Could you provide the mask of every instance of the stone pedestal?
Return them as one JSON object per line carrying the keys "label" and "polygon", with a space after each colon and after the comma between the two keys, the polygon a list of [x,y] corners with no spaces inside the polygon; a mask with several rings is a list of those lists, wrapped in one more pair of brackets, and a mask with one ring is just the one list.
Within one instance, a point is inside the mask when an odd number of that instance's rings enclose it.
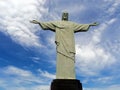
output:
{"label": "stone pedestal", "polygon": [[53,80],[53,82],[51,84],[51,90],[82,90],[82,85],[79,80],[73,79],[57,79]]}

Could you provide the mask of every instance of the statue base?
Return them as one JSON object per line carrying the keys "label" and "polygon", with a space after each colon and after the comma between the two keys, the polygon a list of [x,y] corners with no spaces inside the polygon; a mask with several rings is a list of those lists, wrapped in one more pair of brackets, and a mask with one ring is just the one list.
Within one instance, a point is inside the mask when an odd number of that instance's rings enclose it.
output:
{"label": "statue base", "polygon": [[54,79],[52,83],[51,84],[51,90],[82,90],[82,85],[79,80],[73,79]]}

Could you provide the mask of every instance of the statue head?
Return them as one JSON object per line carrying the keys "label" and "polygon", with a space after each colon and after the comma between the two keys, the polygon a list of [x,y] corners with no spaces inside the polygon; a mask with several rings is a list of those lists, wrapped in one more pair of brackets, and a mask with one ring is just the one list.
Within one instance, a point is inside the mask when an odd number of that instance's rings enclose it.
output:
{"label": "statue head", "polygon": [[62,15],[62,20],[67,21],[68,21],[68,12],[63,12]]}

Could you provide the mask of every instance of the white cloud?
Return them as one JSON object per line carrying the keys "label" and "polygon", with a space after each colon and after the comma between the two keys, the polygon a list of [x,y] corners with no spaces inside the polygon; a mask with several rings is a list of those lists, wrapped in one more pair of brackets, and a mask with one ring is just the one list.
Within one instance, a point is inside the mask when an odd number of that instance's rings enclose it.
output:
{"label": "white cloud", "polygon": [[[8,66],[8,67],[3,68],[2,72],[4,73],[2,74],[8,75],[8,79],[12,79],[11,78],[15,80],[11,83],[15,83],[13,84],[18,83],[16,84],[24,83],[29,84],[33,82],[40,83],[44,82],[42,80],[42,79],[36,77],[38,76],[35,76],[32,72],[25,70],[12,66]],[[10,77],[9,78],[9,76],[10,76]],[[13,76],[15,77],[12,77]]]}
{"label": "white cloud", "polygon": [[50,85],[41,85],[31,86],[31,85],[26,87],[26,86],[19,85],[15,86],[9,86],[9,87],[5,85],[6,86],[2,87],[3,86],[3,82],[0,86],[0,88],[3,88],[3,90],[50,90]]}
{"label": "white cloud", "polygon": [[40,57],[31,57],[29,58],[33,60],[32,61],[36,63],[40,63]]}
{"label": "white cloud", "polygon": [[[84,41],[88,42],[87,44],[81,44],[81,41],[77,40],[76,49],[76,53],[77,53],[76,55],[77,59],[76,63],[77,61],[77,72],[81,73],[83,75],[88,75],[90,76],[99,75],[99,72],[105,68],[107,68],[111,66],[111,65],[115,63],[115,58],[111,53],[111,52],[106,51],[105,48],[100,45],[101,41],[102,34],[107,28],[108,27],[116,21],[116,19],[114,18],[112,19],[108,21],[107,21],[99,26],[98,27],[95,31],[96,32],[91,33],[90,37],[91,36],[92,36],[89,40],[89,41],[88,40],[84,40],[83,42],[84,43]],[[89,39],[85,37],[83,37],[86,39]]]}
{"label": "white cloud", "polygon": [[117,55],[118,55],[119,58],[120,48],[119,49],[120,45],[120,40],[115,40],[112,42],[109,40],[105,42],[107,43],[104,44],[104,48],[105,46],[107,50],[112,52]]}
{"label": "white cloud", "polygon": [[116,17],[120,14],[117,13],[119,13],[120,1],[120,0],[104,0],[105,4],[105,6],[103,8],[107,7],[106,8],[105,12],[108,16],[106,17],[112,16]]}
{"label": "white cloud", "polygon": [[120,90],[120,85],[113,85],[106,87],[94,88],[84,88],[84,90]]}
{"label": "white cloud", "polygon": [[46,71],[42,71],[41,69],[37,70],[40,72],[40,75],[46,78],[53,79],[55,79],[56,75],[55,77],[55,74],[52,74]]}
{"label": "white cloud", "polygon": [[15,42],[20,44],[24,46],[33,46],[40,47],[41,45],[39,39],[39,38],[36,34],[36,33],[38,29],[34,29],[36,28],[35,25],[31,24],[29,21],[33,19],[37,19],[41,18],[42,14],[46,12],[47,10],[48,9],[44,7],[44,5],[46,0],[31,0],[27,1],[23,0],[1,0],[0,3],[0,11],[2,11],[2,13],[0,13],[0,28],[1,32],[5,33],[5,34],[10,36]]}
{"label": "white cloud", "polygon": [[90,80],[97,83],[105,84],[108,83],[106,84],[111,84],[114,79],[114,77],[112,76],[104,76],[106,77],[101,77],[94,79]]}
{"label": "white cloud", "polygon": [[4,72],[5,73],[11,75],[13,75],[11,74],[19,76],[24,77],[28,77],[32,76],[32,73],[28,71],[23,70],[12,66],[7,67]]}
{"label": "white cloud", "polygon": [[46,70],[45,72],[41,74],[43,76],[47,78],[55,79],[56,76],[47,72]]}
{"label": "white cloud", "polygon": [[112,14],[115,13],[117,7],[118,8],[120,5],[120,0],[115,0],[113,1],[113,0],[109,1],[107,0],[107,2],[111,2],[111,1],[113,2],[112,5],[110,8],[109,6],[108,13]]}
{"label": "white cloud", "polygon": [[[42,71],[42,69],[39,73],[41,74],[37,75],[34,74],[30,71],[22,69],[12,66],[7,66],[9,67],[5,67],[0,69],[0,73],[3,77],[4,78],[0,77],[0,87],[5,89],[6,90],[49,90],[50,86],[50,82],[54,77],[55,76],[45,71]],[[11,82],[8,82],[9,81]]]}

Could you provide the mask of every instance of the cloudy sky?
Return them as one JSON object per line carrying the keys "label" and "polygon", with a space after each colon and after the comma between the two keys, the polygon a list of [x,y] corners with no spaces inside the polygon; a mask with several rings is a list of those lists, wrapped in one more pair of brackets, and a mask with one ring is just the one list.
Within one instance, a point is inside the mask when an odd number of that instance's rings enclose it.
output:
{"label": "cloudy sky", "polygon": [[120,0],[0,0],[0,59],[0,90],[49,90],[51,81],[55,79],[56,67],[56,51],[54,41],[55,33],[50,31],[46,31],[42,30],[39,26],[29,23],[29,21],[35,19],[41,21],[50,21],[61,20],[61,13],[64,11],[68,11],[70,16],[69,15],[69,20],[75,22],[82,24],[88,24],[94,22],[100,22],[99,26],[91,27],[88,32],[82,32],[75,34],[76,48],[76,77],[82,82],[84,90],[120,90],[120,56],[119,58],[120,49]]}

